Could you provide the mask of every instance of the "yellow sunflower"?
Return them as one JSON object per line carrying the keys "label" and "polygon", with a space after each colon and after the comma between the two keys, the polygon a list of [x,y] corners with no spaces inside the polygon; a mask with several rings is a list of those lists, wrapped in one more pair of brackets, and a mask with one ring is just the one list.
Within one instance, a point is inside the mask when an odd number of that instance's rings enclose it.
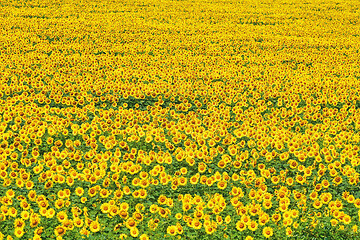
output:
{"label": "yellow sunflower", "polygon": [[236,229],[239,231],[244,231],[246,228],[246,224],[245,223],[241,221],[237,221],[236,225]]}
{"label": "yellow sunflower", "polygon": [[24,228],[15,228],[14,233],[16,237],[21,238],[24,234],[25,233],[23,229]]}
{"label": "yellow sunflower", "polygon": [[55,234],[58,238],[58,236],[63,236],[66,232],[66,228],[65,228],[62,226],[57,226],[54,230]]}
{"label": "yellow sunflower", "polygon": [[273,234],[273,229],[270,227],[265,227],[263,230],[263,236],[266,238],[270,238]]}
{"label": "yellow sunflower", "polygon": [[98,221],[92,221],[89,227],[90,227],[90,231],[92,232],[96,232],[100,231],[100,225]]}

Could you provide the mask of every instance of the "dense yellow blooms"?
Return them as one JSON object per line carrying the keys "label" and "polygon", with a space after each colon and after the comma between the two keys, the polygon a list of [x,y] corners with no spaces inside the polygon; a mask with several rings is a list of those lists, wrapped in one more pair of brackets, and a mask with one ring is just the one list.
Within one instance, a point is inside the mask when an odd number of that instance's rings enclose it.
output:
{"label": "dense yellow blooms", "polygon": [[359,29],[359,2],[350,0],[302,2],[293,0],[279,1],[160,1],[155,0],[133,1],[26,1],[2,1],[0,15],[0,140],[0,227],[0,239],[43,239],[53,235],[58,239],[79,239],[85,236],[116,238],[160,239],[190,237],[194,238],[267,239],[297,236],[303,224],[312,228],[323,227],[324,222],[335,229],[357,234],[360,217],[360,200],[356,190],[359,183],[360,99],[358,95],[360,74]]}

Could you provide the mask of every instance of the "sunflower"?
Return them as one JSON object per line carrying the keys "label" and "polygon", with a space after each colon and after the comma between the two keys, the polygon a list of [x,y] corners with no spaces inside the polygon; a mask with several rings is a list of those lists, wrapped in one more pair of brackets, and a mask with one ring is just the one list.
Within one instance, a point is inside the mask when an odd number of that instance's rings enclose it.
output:
{"label": "sunflower", "polygon": [[128,215],[129,215],[127,211],[121,210],[120,209],[119,213],[118,213],[121,218],[126,219],[127,219]]}
{"label": "sunflower", "polygon": [[249,211],[250,215],[254,216],[257,215],[260,209],[260,207],[257,203],[257,205],[250,205]]}
{"label": "sunflower", "polygon": [[183,234],[184,230],[182,226],[179,222],[176,223],[177,233],[179,234]]}
{"label": "sunflower", "polygon": [[[127,195],[131,194],[131,190],[128,186],[124,186],[123,188],[123,192],[126,196]],[[123,180],[124,182],[124,179]]]}
{"label": "sunflower", "polygon": [[147,234],[143,234],[138,238],[141,240],[149,240],[149,236]]}
{"label": "sunflower", "polygon": [[293,222],[294,221],[290,218],[286,219],[283,219],[283,225],[286,226],[290,226]]}
{"label": "sunflower", "polygon": [[336,226],[338,224],[338,220],[336,219],[331,219],[330,222],[332,226]]}
{"label": "sunflower", "polygon": [[22,200],[20,203],[20,207],[21,206],[23,210],[27,210],[30,209],[30,206],[26,200]]}
{"label": "sunflower", "polygon": [[8,212],[8,215],[12,217],[16,217],[17,213],[17,210],[13,207],[11,207]]}
{"label": "sunflower", "polygon": [[340,200],[336,200],[335,203],[336,210],[337,209],[339,210],[343,208],[343,205],[341,201]]}
{"label": "sunflower", "polygon": [[34,230],[34,234],[39,235],[41,235],[43,232],[44,228],[43,227],[39,227]]}
{"label": "sunflower", "polygon": [[181,186],[185,186],[187,183],[187,178],[183,177],[180,177],[179,179],[179,183]]}
{"label": "sunflower", "polygon": [[73,187],[74,182],[74,178],[73,178],[70,176],[69,175],[66,179],[66,181],[67,185],[71,187],[72,185]]}
{"label": "sunflower", "polygon": [[16,184],[18,188],[23,188],[25,183],[24,182],[22,179],[16,179]]}
{"label": "sunflower", "polygon": [[23,219],[19,218],[17,218],[16,220],[15,218],[14,224],[14,228],[23,228],[25,225],[25,223]]}
{"label": "sunflower", "polygon": [[154,204],[153,203],[150,207],[150,212],[152,213],[156,213],[159,209],[158,205]]}
{"label": "sunflower", "polygon": [[50,209],[44,209],[45,211],[43,216],[46,216],[48,218],[53,218],[55,214],[55,210],[52,208],[48,208]]}
{"label": "sunflower", "polygon": [[279,204],[279,210],[283,212],[284,212],[288,210],[288,204],[284,204],[286,203],[282,204]]}
{"label": "sunflower", "polygon": [[129,207],[129,204],[125,202],[122,202],[120,205],[120,210],[127,211],[128,211]]}
{"label": "sunflower", "polygon": [[202,225],[202,224],[198,219],[194,219],[192,222],[192,224],[191,224],[193,228],[199,230],[197,229],[201,229]]}
{"label": "sunflower", "polygon": [[224,159],[221,159],[218,163],[217,165],[218,167],[223,169],[224,168],[226,167],[227,163]]}
{"label": "sunflower", "polygon": [[132,228],[136,227],[137,225],[137,224],[134,218],[130,217],[131,218],[128,218],[125,224],[127,228],[131,229]]}
{"label": "sunflower", "polygon": [[59,222],[64,222],[68,217],[66,212],[65,211],[61,211],[57,213],[57,218]]}
{"label": "sunflower", "polygon": [[63,206],[64,208],[65,203],[63,199],[57,199],[55,202],[55,207],[58,209],[62,208]]}
{"label": "sunflower", "polygon": [[294,179],[291,177],[290,177],[286,179],[286,183],[287,185],[292,186],[294,183]]}
{"label": "sunflower", "polygon": [[286,234],[287,236],[291,236],[293,232],[293,230],[289,227],[287,227],[286,230]]}
{"label": "sunflower", "polygon": [[64,227],[68,230],[73,230],[74,228],[73,220],[70,219],[66,219],[63,224]]}
{"label": "sunflower", "polygon": [[60,174],[58,183],[62,183],[60,184],[65,183],[66,178],[62,175],[61,176]]}
{"label": "sunflower", "polygon": [[186,160],[186,161],[190,166],[194,166],[195,164],[195,159],[191,157],[187,157]]}
{"label": "sunflower", "polygon": [[306,180],[306,178],[301,175],[297,175],[296,177],[296,181],[300,184],[304,184]]}
{"label": "sunflower", "polygon": [[18,158],[18,154],[15,152],[13,152],[13,154],[12,152],[10,156],[11,160],[14,160],[12,161],[16,160]]}
{"label": "sunflower", "polygon": [[86,235],[88,237],[89,237],[90,231],[86,229],[86,226],[82,226],[84,227],[79,231],[81,233],[79,234]]}
{"label": "sunflower", "polygon": [[276,213],[272,215],[272,220],[273,222],[277,222],[280,221],[281,217],[281,214]]}
{"label": "sunflower", "polygon": [[263,230],[263,236],[266,238],[270,238],[273,234],[273,229],[270,227],[265,227]]}
{"label": "sunflower", "polygon": [[112,206],[109,213],[111,214],[109,215],[113,217],[114,216],[115,216],[120,213],[121,210],[120,210],[118,206]]}
{"label": "sunflower", "polygon": [[45,183],[44,188],[47,190],[53,187],[53,181],[49,180]]}
{"label": "sunflower", "polygon": [[280,177],[278,176],[272,176],[271,179],[272,183],[276,185],[277,184],[280,182]]}
{"label": "sunflower", "polygon": [[100,196],[103,198],[107,198],[111,193],[110,191],[106,189],[102,189],[100,192]]}
{"label": "sunflower", "polygon": [[235,173],[234,172],[231,178],[233,179],[231,180],[235,182],[239,180],[239,175]]}
{"label": "sunflower", "polygon": [[353,233],[357,233],[358,231],[358,226],[357,225],[353,225],[352,229]]}
{"label": "sunflower", "polygon": [[218,182],[217,187],[222,190],[224,190],[227,186],[227,182],[222,180]]}
{"label": "sunflower", "polygon": [[180,171],[182,175],[186,175],[188,171],[186,167],[182,167],[180,170]]}
{"label": "sunflower", "polygon": [[59,190],[57,194],[58,198],[63,199],[65,198],[65,194],[63,190]]}
{"label": "sunflower", "polygon": [[182,207],[183,211],[185,212],[191,209],[191,204],[188,203],[184,203]]}
{"label": "sunflower", "polygon": [[241,221],[237,221],[236,225],[236,229],[239,231],[244,231],[246,228],[246,224],[245,223]]}
{"label": "sunflower", "polygon": [[253,231],[257,231],[256,230],[258,227],[258,225],[256,221],[252,220],[251,220],[248,225],[249,230]]}
{"label": "sunflower", "polygon": [[15,228],[14,233],[16,237],[21,238],[24,234],[25,233],[23,229],[24,228]]}
{"label": "sunflower", "polygon": [[89,188],[88,193],[88,194],[90,197],[94,197],[97,193],[96,189],[93,187],[91,188]]}
{"label": "sunflower", "polygon": [[202,173],[205,172],[207,167],[205,163],[200,162],[198,166],[198,172]]}
{"label": "sunflower", "polygon": [[158,213],[159,211],[160,216],[164,218],[167,218],[170,212],[170,210],[165,208],[161,208],[160,206]]}
{"label": "sunflower", "polygon": [[333,182],[336,186],[342,183],[342,178],[339,176],[338,176],[334,178],[333,181]]}
{"label": "sunflower", "polygon": [[36,202],[36,196],[37,198],[36,191],[34,190],[30,190],[28,194],[28,196],[29,200],[34,202],[35,200]]}
{"label": "sunflower", "polygon": [[199,219],[203,219],[202,218],[204,214],[203,211],[196,210],[194,213],[194,217]]}
{"label": "sunflower", "polygon": [[242,164],[240,161],[236,160],[233,162],[234,167],[238,169],[241,168]]}
{"label": "sunflower", "polygon": [[167,198],[167,200],[166,205],[170,207],[173,207],[174,205],[173,199],[171,198]]}
{"label": "sunflower", "polygon": [[[145,139],[145,142],[148,143],[152,142],[153,138],[151,135],[147,135]],[[120,147],[122,147],[123,148],[121,144]]]}
{"label": "sunflower", "polygon": [[207,226],[206,228],[205,226],[205,232],[208,234],[213,234],[216,230],[217,229],[211,226]]}
{"label": "sunflower", "polygon": [[272,206],[272,201],[270,200],[267,200],[263,201],[263,207],[266,209],[270,209]]}
{"label": "sunflower", "polygon": [[139,212],[134,212],[133,214],[133,218],[137,221],[141,222],[143,219],[143,215]]}
{"label": "sunflower", "polygon": [[104,213],[109,213],[110,211],[110,204],[108,203],[103,203],[100,207],[100,208],[103,214]]}
{"label": "sunflower", "polygon": [[30,213],[27,211],[22,211],[21,214],[21,218],[24,220],[28,220],[30,216]]}
{"label": "sunflower", "polygon": [[98,221],[93,221],[91,222],[89,227],[91,232],[96,232],[100,231],[100,225]]}
{"label": "sunflower", "polygon": [[172,225],[170,226],[168,226],[167,229],[167,233],[173,236],[177,234],[177,227]]}
{"label": "sunflower", "polygon": [[160,195],[158,199],[158,203],[162,205],[166,204],[167,197],[164,195]]}
{"label": "sunflower", "polygon": [[264,214],[260,216],[258,222],[259,220],[259,225],[260,225],[264,226],[270,219],[269,214],[268,216],[265,212]]}
{"label": "sunflower", "polygon": [[343,222],[348,225],[349,224],[351,223],[351,217],[349,215],[345,215],[343,219]]}
{"label": "sunflower", "polygon": [[229,224],[231,221],[231,217],[232,216],[228,215],[224,218],[226,219],[224,220],[226,224]]}
{"label": "sunflower", "polygon": [[197,184],[199,180],[199,177],[196,175],[192,176],[190,179],[190,183],[193,185]]}
{"label": "sunflower", "polygon": [[58,238],[58,236],[63,236],[66,232],[66,228],[65,228],[62,226],[57,226],[54,230],[55,234]]}
{"label": "sunflower", "polygon": [[354,204],[356,208],[360,208],[360,199],[358,198],[357,197],[354,201]]}
{"label": "sunflower", "polygon": [[309,198],[312,200],[314,200],[318,198],[318,193],[316,191],[312,191],[314,192],[311,192]]}
{"label": "sunflower", "polygon": [[206,185],[210,187],[211,186],[212,186],[215,181],[213,178],[215,177],[209,177],[208,179],[207,177],[206,184]]}
{"label": "sunflower", "polygon": [[42,208],[40,207],[39,211],[40,215],[45,216],[46,216],[47,210],[46,208]]}
{"label": "sunflower", "polygon": [[249,193],[249,198],[253,200],[254,198],[255,200],[256,195],[256,191],[253,189],[251,189]]}
{"label": "sunflower", "polygon": [[139,231],[137,227],[134,227],[130,229],[130,235],[133,237],[137,237],[139,235]]}
{"label": "sunflower", "polygon": [[350,203],[354,203],[355,199],[354,195],[350,194],[346,200]]}
{"label": "sunflower", "polygon": [[320,200],[316,199],[313,203],[313,207],[317,209],[320,209],[321,208],[323,204]]}
{"label": "sunflower", "polygon": [[7,174],[8,175],[6,171],[0,171],[0,177],[1,179],[5,179],[8,181],[10,181],[10,179],[7,179],[6,178]]}

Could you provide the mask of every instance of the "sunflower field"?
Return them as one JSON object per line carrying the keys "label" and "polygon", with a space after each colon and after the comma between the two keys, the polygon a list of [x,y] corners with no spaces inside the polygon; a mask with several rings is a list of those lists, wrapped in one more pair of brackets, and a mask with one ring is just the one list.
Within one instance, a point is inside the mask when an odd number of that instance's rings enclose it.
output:
{"label": "sunflower field", "polygon": [[256,239],[359,239],[360,203],[360,95],[360,0],[166,0],[0,0],[0,240],[27,239],[141,239],[249,240]]}

